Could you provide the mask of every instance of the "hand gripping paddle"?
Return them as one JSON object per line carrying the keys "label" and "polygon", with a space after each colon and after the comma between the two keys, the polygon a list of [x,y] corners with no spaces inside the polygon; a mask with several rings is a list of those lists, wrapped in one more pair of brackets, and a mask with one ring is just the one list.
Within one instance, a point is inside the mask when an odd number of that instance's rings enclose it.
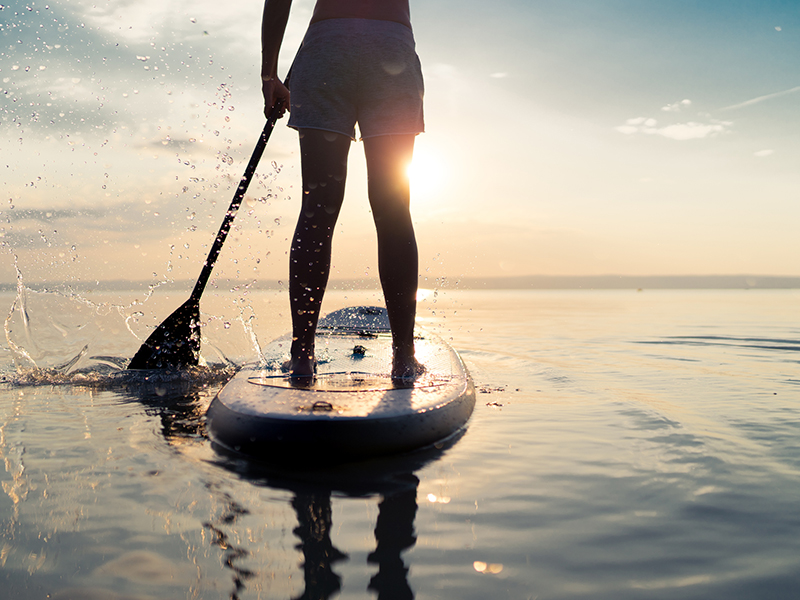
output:
{"label": "hand gripping paddle", "polygon": [[177,309],[155,329],[141,346],[128,365],[127,369],[155,369],[178,368],[198,365],[201,338],[199,304],[201,296],[208,281],[233,221],[264,151],[268,140],[283,109],[281,103],[277,103],[272,109],[218,233],[189,299]]}

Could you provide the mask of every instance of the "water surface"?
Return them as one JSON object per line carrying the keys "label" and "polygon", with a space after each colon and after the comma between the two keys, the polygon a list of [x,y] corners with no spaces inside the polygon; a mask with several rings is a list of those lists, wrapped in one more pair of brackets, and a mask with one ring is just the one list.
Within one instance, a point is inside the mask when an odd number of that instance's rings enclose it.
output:
{"label": "water surface", "polygon": [[[282,333],[288,321],[279,293],[253,293],[243,311],[211,298],[203,310],[209,321],[206,354],[212,366],[179,377],[129,378],[118,371],[157,304],[130,305],[136,294],[86,299],[30,294],[26,327],[16,311],[8,321],[0,394],[0,498],[2,587],[9,598],[464,598],[796,598],[800,592],[800,520],[796,508],[800,499],[799,293],[795,291],[431,291],[420,307],[420,321],[452,341],[468,365],[479,391],[475,414],[463,435],[445,446],[414,455],[314,472],[280,471],[281,456],[271,465],[259,465],[221,453],[205,438],[203,413],[218,388],[240,363],[258,359],[258,344]],[[380,300],[371,292],[331,293],[325,308]]]}

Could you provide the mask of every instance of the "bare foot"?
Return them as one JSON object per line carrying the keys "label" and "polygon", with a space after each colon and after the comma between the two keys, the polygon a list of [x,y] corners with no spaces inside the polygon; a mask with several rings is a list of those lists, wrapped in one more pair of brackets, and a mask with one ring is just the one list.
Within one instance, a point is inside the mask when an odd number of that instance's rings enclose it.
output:
{"label": "bare foot", "polygon": [[404,358],[394,357],[392,371],[391,375],[393,379],[404,380],[414,380],[423,374],[426,370],[425,366],[417,360],[414,356]]}
{"label": "bare foot", "polygon": [[292,358],[284,362],[281,367],[281,370],[288,373],[291,378],[313,378],[316,373],[316,360],[309,357],[302,357],[296,359]]}

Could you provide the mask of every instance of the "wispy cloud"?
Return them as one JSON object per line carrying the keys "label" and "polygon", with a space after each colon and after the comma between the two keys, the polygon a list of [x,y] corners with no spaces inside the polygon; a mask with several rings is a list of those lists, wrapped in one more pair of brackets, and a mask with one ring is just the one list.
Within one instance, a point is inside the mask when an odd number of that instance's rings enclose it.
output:
{"label": "wispy cloud", "polygon": [[28,209],[4,210],[0,212],[4,220],[10,223],[16,221],[28,220],[37,221],[44,223],[52,223],[68,219],[95,219],[107,217],[113,210],[109,208],[87,208],[83,209]]}
{"label": "wispy cloud", "polygon": [[687,107],[691,105],[691,100],[687,99],[680,100],[681,101],[666,105],[660,109],[663,111],[668,112],[680,112],[682,108]]}
{"label": "wispy cloud", "polygon": [[615,128],[619,132],[628,135],[640,134],[651,135],[658,135],[669,139],[681,141],[701,139],[720,134],[729,130],[733,122],[713,120],[707,123],[703,123],[691,121],[683,123],[677,123],[661,126],[656,119],[643,117],[627,119],[626,124]]}
{"label": "wispy cloud", "polygon": [[[626,120],[625,124],[615,127],[616,131],[628,135],[634,135],[638,134],[659,136],[678,141],[696,140],[715,136],[727,132],[733,124],[731,121],[724,121],[710,118],[706,113],[698,115],[702,120],[689,120],[682,122],[662,123],[651,117],[637,117]],[[684,99],[679,101],[662,106],[660,111],[668,113],[677,113],[686,112],[692,105],[692,100]]]}
{"label": "wispy cloud", "polygon": [[742,108],[760,103],[767,100],[794,93],[800,92],[800,86],[795,86],[795,87],[782,91],[753,98],[749,100],[722,108],[721,110],[732,110]]}

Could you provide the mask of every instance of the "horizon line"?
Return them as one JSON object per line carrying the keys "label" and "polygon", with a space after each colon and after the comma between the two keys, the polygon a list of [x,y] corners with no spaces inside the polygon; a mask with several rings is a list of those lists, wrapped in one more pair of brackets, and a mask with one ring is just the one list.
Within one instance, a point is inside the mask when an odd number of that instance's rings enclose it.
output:
{"label": "horizon line", "polygon": [[[607,274],[603,275],[534,275],[482,277],[478,276],[440,277],[427,281],[421,278],[419,289],[512,289],[516,290],[603,289],[800,289],[800,275],[756,275],[748,274],[726,275],[625,275]],[[121,280],[61,281],[23,282],[24,287],[36,291],[66,289],[88,291],[113,291],[167,288],[171,290],[181,287],[191,291],[195,280],[184,279],[161,282]],[[377,278],[332,279],[327,286],[329,290],[381,289]],[[238,280],[223,280],[226,286],[237,285],[252,290],[275,290],[287,288],[281,280],[267,279],[250,283]],[[17,291],[18,283],[0,283],[0,293]]]}

